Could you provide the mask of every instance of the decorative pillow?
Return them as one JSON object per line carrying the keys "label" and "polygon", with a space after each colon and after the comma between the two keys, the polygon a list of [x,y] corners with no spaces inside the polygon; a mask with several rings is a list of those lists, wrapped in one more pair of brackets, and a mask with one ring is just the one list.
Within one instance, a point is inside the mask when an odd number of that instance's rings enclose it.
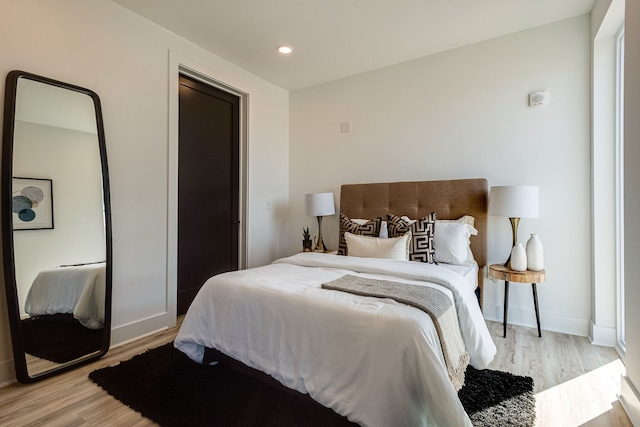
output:
{"label": "decorative pillow", "polygon": [[[380,238],[389,238],[388,234],[387,221],[383,220],[381,223],[380,232],[378,236]],[[352,219],[350,220],[360,225],[362,225],[368,222],[370,220],[364,219]]]}
{"label": "decorative pillow", "polygon": [[410,248],[409,260],[430,263],[436,263],[434,239],[436,218],[436,212],[432,213],[410,224],[400,217],[389,214],[387,216],[389,238],[396,237],[403,235],[408,231],[411,231],[412,237]]}
{"label": "decorative pillow", "polygon": [[362,225],[366,224],[369,220],[370,219],[362,219],[359,218],[355,219],[351,219],[349,220],[358,224],[358,225]]}
{"label": "decorative pillow", "polygon": [[474,262],[473,256],[470,249],[470,235],[477,235],[477,230],[468,224],[460,222],[446,222],[436,221],[434,241],[435,245],[435,261],[450,264],[462,265]]}
{"label": "decorative pillow", "polygon": [[382,218],[380,217],[370,220],[363,224],[359,224],[351,220],[345,215],[341,213],[340,216],[340,223],[339,244],[338,255],[347,255],[347,248],[344,236],[345,231],[353,234],[374,237],[379,236]]}
{"label": "decorative pillow", "polygon": [[417,221],[413,219],[412,219],[407,216],[403,216],[400,218],[409,224],[412,224]]}
{"label": "decorative pillow", "polygon": [[402,236],[394,238],[382,238],[356,235],[345,231],[344,235],[347,247],[347,255],[361,257],[391,259],[408,261],[409,249],[411,238],[411,233],[409,232]]}

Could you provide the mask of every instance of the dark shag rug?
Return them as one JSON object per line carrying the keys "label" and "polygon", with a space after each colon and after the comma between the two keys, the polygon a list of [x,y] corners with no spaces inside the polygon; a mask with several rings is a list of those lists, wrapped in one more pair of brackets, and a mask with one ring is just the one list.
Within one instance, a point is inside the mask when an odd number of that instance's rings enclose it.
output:
{"label": "dark shag rug", "polygon": [[506,372],[486,369],[478,370],[469,366],[465,374],[465,384],[458,394],[461,401],[474,426],[490,426],[494,427],[513,426],[534,426],[536,417],[534,387],[533,378],[526,376],[519,376]]}
{"label": "dark shag rug", "polygon": [[103,329],[92,330],[85,327],[73,317],[73,314],[55,314],[32,317],[22,320],[21,325],[25,348],[25,352],[31,355],[57,363],[64,363],[97,351],[102,348],[103,334]]}
{"label": "dark shag rug", "polygon": [[[195,363],[170,343],[134,357],[115,366],[103,368],[90,373],[89,378],[121,402],[162,426],[245,426],[278,427],[301,426],[310,427],[351,426],[355,424],[308,398],[302,399],[299,393],[276,389],[253,377],[241,373],[222,364],[210,366]],[[469,367],[465,386],[459,392],[460,399],[475,426],[533,426],[535,419],[535,402],[532,379],[494,370],[479,370]]]}

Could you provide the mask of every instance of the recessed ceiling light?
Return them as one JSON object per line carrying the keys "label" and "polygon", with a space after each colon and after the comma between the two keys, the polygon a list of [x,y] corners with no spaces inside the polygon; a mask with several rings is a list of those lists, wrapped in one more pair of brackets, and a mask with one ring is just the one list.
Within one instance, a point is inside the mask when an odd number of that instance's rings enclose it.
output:
{"label": "recessed ceiling light", "polygon": [[285,54],[289,54],[292,52],[292,48],[288,46],[282,45],[283,46],[279,46],[278,49],[279,52]]}

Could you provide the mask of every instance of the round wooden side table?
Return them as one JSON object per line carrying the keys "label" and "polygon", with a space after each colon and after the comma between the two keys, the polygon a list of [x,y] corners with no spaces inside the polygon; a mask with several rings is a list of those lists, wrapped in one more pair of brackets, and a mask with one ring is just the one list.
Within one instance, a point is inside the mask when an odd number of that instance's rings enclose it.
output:
{"label": "round wooden side table", "polygon": [[524,271],[515,271],[501,264],[494,264],[489,266],[489,274],[490,278],[498,280],[504,280],[505,284],[504,301],[503,330],[503,337],[507,337],[506,336],[508,309],[509,291],[509,282],[527,283],[531,283],[532,287],[534,303],[538,332],[538,336],[541,337],[541,333],[539,309],[536,284],[546,281],[546,274],[545,270],[537,271],[528,270]]}

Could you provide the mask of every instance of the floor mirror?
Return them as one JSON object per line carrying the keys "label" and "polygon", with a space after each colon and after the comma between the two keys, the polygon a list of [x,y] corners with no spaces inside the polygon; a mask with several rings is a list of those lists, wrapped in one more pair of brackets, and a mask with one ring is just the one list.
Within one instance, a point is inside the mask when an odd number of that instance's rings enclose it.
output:
{"label": "floor mirror", "polygon": [[111,229],[108,174],[104,132],[100,100],[95,92],[81,87],[23,71],[12,71],[6,77],[2,148],[1,201],[3,259],[4,277],[17,381],[29,383],[52,376],[101,357],[109,349],[111,324]]}

